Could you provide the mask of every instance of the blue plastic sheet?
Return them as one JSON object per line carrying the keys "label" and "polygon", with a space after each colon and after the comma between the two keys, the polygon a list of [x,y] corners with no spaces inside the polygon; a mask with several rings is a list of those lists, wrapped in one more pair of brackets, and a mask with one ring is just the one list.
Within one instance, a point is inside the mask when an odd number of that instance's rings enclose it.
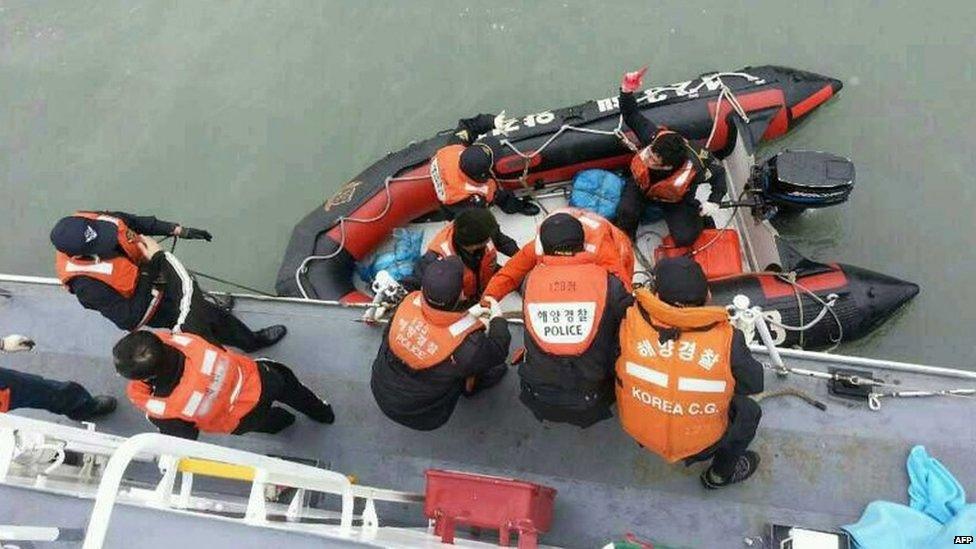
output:
{"label": "blue plastic sheet", "polygon": [[955,536],[976,536],[976,504],[965,504],[965,490],[950,472],[937,460],[929,455],[923,446],[916,446],[910,451],[907,467],[910,483],[909,490],[910,506],[884,501],[874,501],[867,506],[861,518],[857,523],[842,527],[852,535],[858,549],[907,549],[952,547]]}
{"label": "blue plastic sheet", "polygon": [[571,206],[597,213],[603,217],[611,220],[615,218],[624,184],[624,180],[615,173],[598,169],[591,169],[578,172],[573,180],[573,187],[569,202]]}
{"label": "blue plastic sheet", "polygon": [[415,264],[422,254],[423,231],[404,229],[394,229],[394,250],[376,255],[369,263],[357,265],[357,273],[361,280],[370,284],[380,270],[386,270],[395,280],[400,281],[413,273]]}

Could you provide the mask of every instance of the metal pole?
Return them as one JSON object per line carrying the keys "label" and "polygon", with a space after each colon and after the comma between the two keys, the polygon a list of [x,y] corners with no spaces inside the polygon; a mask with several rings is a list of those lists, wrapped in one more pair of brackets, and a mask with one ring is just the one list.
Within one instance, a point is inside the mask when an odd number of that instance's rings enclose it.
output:
{"label": "metal pole", "polygon": [[[931,366],[919,364],[844,355],[837,355],[819,352],[794,349],[779,348],[775,351],[784,357],[849,366],[859,366],[883,370],[897,371],[937,376],[976,380],[976,372],[946,367]],[[771,355],[770,351],[766,346],[753,344],[749,346],[751,351]]]}

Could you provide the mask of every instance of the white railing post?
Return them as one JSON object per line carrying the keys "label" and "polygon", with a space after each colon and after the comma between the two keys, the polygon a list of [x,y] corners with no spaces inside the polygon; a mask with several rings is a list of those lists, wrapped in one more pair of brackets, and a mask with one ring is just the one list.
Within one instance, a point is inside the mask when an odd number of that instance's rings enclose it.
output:
{"label": "white railing post", "polygon": [[267,471],[263,469],[256,469],[255,471],[244,519],[245,523],[253,525],[264,525],[267,521],[267,514],[265,494],[265,488],[267,484]]}

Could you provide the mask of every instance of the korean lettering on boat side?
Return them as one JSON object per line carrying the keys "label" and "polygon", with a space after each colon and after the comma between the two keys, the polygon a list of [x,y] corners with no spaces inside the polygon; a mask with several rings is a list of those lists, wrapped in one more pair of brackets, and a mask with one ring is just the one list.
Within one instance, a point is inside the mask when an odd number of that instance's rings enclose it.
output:
{"label": "korean lettering on boat side", "polygon": [[[652,104],[664,101],[671,98],[685,97],[696,98],[702,93],[715,92],[723,86],[723,78],[736,77],[744,79],[755,84],[764,84],[763,80],[747,73],[714,73],[704,75],[695,79],[663,86],[649,88],[636,97],[638,104]],[[603,113],[619,109],[619,100],[617,96],[597,100],[598,112]]]}

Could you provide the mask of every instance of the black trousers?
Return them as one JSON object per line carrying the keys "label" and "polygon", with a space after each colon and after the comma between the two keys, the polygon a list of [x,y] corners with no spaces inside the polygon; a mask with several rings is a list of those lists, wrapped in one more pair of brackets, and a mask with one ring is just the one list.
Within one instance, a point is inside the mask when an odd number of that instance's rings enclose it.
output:
{"label": "black trousers", "polygon": [[74,420],[84,420],[89,418],[96,405],[92,395],[79,383],[58,381],[31,374],[0,368],[0,391],[8,390],[9,409],[26,408],[43,409],[55,414],[64,415]]}
{"label": "black trousers", "polygon": [[273,434],[278,433],[292,424],[295,420],[295,415],[274,404],[281,403],[313,419],[318,420],[331,413],[329,406],[306,386],[300,382],[292,370],[283,364],[266,359],[258,359],[262,385],[261,400],[255,408],[241,420],[234,434],[243,434],[251,431]]}
{"label": "black trousers", "polygon": [[739,459],[743,455],[754,438],[762,415],[761,407],[757,402],[747,396],[735,395],[732,399],[729,412],[729,425],[725,434],[721,440],[712,447],[697,455],[685,459],[686,464],[712,459],[711,467],[714,473],[724,478],[731,476]]}
{"label": "black trousers", "polygon": [[[686,198],[683,202],[676,203],[654,202],[664,211],[664,219],[669,231],[677,246],[688,246],[695,242],[705,226],[705,221],[700,214],[697,200]],[[634,181],[628,180],[624,186],[617,212],[617,226],[634,240],[637,230],[644,208],[651,202]]]}
{"label": "black trousers", "polygon": [[235,347],[247,353],[254,352],[264,346],[257,334],[239,319],[231,313],[204,298],[199,288],[195,288],[194,297],[187,318],[182,327],[182,331],[195,334],[223,345]]}
{"label": "black trousers", "polygon": [[547,421],[559,423],[568,423],[585,429],[601,421],[614,417],[610,409],[614,401],[614,394],[612,390],[600,392],[596,391],[586,395],[550,392],[537,389],[522,380],[519,397],[521,401],[533,414],[538,421]]}

